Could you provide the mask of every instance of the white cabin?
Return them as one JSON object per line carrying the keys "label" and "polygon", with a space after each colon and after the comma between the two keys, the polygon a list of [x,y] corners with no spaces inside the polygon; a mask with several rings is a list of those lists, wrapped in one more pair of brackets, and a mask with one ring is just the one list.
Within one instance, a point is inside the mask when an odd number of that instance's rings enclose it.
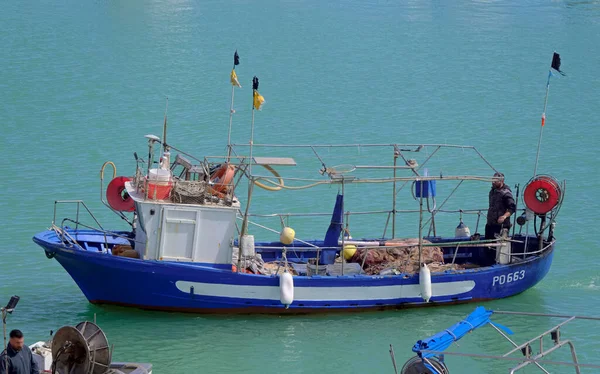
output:
{"label": "white cabin", "polygon": [[220,267],[231,267],[234,240],[237,235],[236,226],[236,217],[241,204],[234,198],[231,204],[188,204],[176,203],[169,200],[156,200],[149,197],[140,188],[136,188],[134,182],[127,182],[126,186],[127,192],[135,202],[136,212],[134,224],[135,230],[135,249],[143,260],[171,261],[200,263]]}

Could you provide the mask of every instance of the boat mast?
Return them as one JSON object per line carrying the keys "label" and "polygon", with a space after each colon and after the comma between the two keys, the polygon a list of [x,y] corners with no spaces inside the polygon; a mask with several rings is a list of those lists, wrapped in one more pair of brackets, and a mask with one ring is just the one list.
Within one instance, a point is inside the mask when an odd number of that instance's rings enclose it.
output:
{"label": "boat mast", "polygon": [[234,110],[233,108],[234,106],[234,100],[235,86],[232,85],[231,102],[229,120],[228,141],[227,150],[227,163],[229,163],[231,155],[232,149],[231,142],[232,122]]}
{"label": "boat mast", "polygon": [[[423,181],[421,181],[420,186],[419,210],[419,231],[418,229],[419,235],[418,239],[419,253],[419,268],[421,267],[422,261],[422,256],[423,236],[422,234],[423,222]],[[426,183],[429,183],[428,179]]]}
{"label": "boat mast", "polygon": [[345,188],[344,177],[342,174],[341,183],[341,189],[343,198],[342,199],[342,216],[341,225],[342,231],[341,256],[342,264],[341,269],[342,277],[344,274],[344,269],[345,259],[344,254],[345,244],[346,230],[345,221],[346,223],[345,216],[345,211],[344,207],[345,197]]}
{"label": "boat mast", "polygon": [[252,157],[254,132],[255,116],[255,110],[260,108],[255,101],[255,95],[259,95],[257,91],[259,83],[258,79],[255,75],[253,79],[252,104],[251,135],[249,144],[250,148],[249,152],[248,171],[248,178],[249,182],[248,189],[248,196],[244,213],[242,227],[240,231],[240,238],[238,244],[239,249],[238,252],[238,260],[237,271],[240,272],[242,250],[241,241],[243,236],[246,235],[248,227],[248,215],[253,191],[253,187],[255,183],[252,173],[253,155]]}
{"label": "boat mast", "polygon": [[235,70],[236,65],[239,65],[239,56],[236,49],[234,55],[234,59],[233,66],[231,74],[230,79],[232,86],[231,100],[229,120],[228,139],[228,143],[227,150],[228,148],[227,161],[225,161],[229,164],[232,151],[231,141],[232,125],[233,114],[235,113],[234,106],[234,99],[235,87],[237,86],[241,88]]}
{"label": "boat mast", "polygon": [[163,129],[163,136],[162,140],[163,146],[163,152],[167,152],[167,121],[168,101],[168,95],[166,98],[166,104],[164,120]]}
{"label": "boat mast", "polygon": [[396,216],[396,178],[397,174],[396,173],[397,161],[399,154],[398,150],[394,146],[393,169],[393,199],[392,220],[392,238],[395,238]]}
{"label": "boat mast", "polygon": [[543,130],[545,125],[546,113],[549,91],[550,78],[553,76],[552,69],[558,71],[561,75],[565,75],[560,69],[561,62],[559,54],[554,51],[550,69],[549,69],[547,81],[545,98],[544,103],[544,107],[541,119],[541,124],[536,156],[533,176],[537,175],[537,169],[539,158],[540,149],[542,138]]}

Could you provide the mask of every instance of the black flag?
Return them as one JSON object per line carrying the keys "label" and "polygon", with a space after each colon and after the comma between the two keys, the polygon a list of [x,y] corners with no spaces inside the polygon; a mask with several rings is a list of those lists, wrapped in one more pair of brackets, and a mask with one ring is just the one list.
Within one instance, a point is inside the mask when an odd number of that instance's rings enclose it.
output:
{"label": "black flag", "polygon": [[236,50],[234,54],[234,67],[238,65],[239,65],[240,61],[239,63],[239,56],[237,50]]}
{"label": "black flag", "polygon": [[551,68],[555,70],[561,74],[561,75],[565,76],[565,72],[564,74],[560,69],[561,61],[560,56],[558,53],[554,52],[552,62],[551,64]]}
{"label": "black flag", "polygon": [[254,75],[252,82],[253,86],[253,90],[258,90],[259,82],[257,77],[255,76]]}

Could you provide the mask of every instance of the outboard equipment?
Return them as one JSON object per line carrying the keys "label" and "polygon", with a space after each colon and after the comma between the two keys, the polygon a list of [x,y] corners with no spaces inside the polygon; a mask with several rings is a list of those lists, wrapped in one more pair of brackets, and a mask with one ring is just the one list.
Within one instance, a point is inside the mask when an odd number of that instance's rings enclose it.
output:
{"label": "outboard equipment", "polygon": [[403,374],[449,374],[449,371],[444,362],[435,357],[426,358],[430,363],[429,365],[433,367],[435,371],[431,371],[419,356],[414,356],[405,363],[400,373]]}
{"label": "outboard equipment", "polygon": [[106,336],[103,332],[94,322],[80,322],[76,327],[68,326],[63,326],[57,331],[52,340],[52,373],[71,373],[94,374],[103,374],[107,372],[111,362],[111,351]]}

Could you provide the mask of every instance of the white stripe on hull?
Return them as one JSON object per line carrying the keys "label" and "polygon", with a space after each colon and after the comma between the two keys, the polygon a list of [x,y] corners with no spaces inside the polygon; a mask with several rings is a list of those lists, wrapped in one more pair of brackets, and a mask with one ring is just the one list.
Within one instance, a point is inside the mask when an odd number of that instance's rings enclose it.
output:
{"label": "white stripe on hull", "polygon": [[[419,284],[412,284],[408,285],[379,286],[365,287],[294,287],[294,301],[346,301],[379,300],[406,298],[417,298],[421,297]],[[190,288],[194,286],[194,294],[211,297],[222,297],[248,299],[271,300],[279,300],[280,296],[279,286],[251,286],[181,281],[177,281],[176,286],[181,292],[190,293]],[[468,281],[432,283],[432,297],[457,295],[471,291],[475,286],[475,281]]]}

